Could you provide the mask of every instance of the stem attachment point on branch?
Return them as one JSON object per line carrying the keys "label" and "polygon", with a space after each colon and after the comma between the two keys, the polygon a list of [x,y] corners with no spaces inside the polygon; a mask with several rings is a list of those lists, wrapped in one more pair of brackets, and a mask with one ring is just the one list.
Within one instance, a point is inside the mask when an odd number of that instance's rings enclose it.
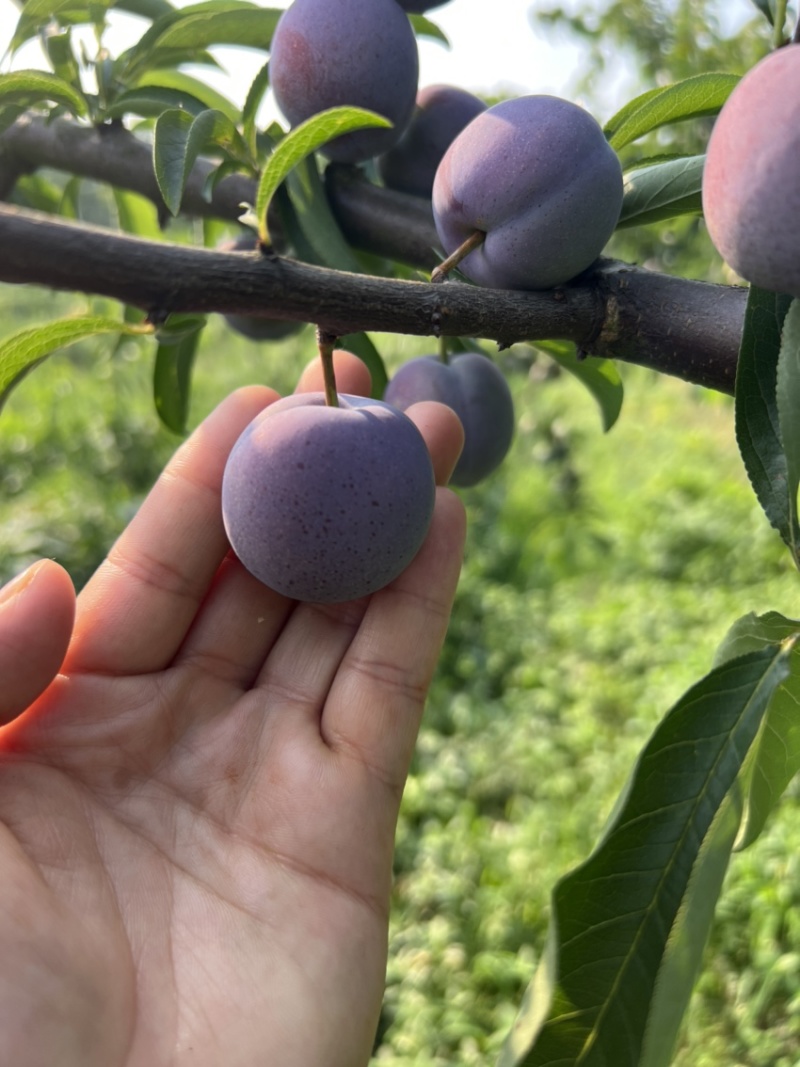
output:
{"label": "stem attachment point on branch", "polygon": [[333,353],[338,339],[336,335],[327,332],[317,326],[317,340],[320,358],[322,363],[325,399],[328,406],[339,407],[333,361]]}
{"label": "stem attachment point on branch", "polygon": [[484,242],[486,235],[485,231],[476,230],[449,256],[432,271],[431,282],[442,282],[453,269],[467,256]]}

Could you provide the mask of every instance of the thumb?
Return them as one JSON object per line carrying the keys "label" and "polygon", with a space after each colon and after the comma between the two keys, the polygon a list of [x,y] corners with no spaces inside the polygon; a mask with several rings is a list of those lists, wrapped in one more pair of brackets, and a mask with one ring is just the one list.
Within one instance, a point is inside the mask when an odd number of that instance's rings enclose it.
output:
{"label": "thumb", "polygon": [[75,611],[75,592],[70,577],[60,565],[51,560],[40,560],[0,590],[0,725],[7,724],[20,714],[46,689],[57,673],[62,663],[71,637]]}

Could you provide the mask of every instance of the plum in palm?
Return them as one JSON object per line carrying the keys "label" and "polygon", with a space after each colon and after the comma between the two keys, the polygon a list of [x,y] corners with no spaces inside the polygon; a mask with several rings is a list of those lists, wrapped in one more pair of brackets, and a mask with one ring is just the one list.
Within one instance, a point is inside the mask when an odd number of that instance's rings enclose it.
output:
{"label": "plum in palm", "polygon": [[349,133],[331,140],[321,151],[332,160],[348,163],[362,162],[389,149],[401,136],[413,113],[419,72],[416,40],[408,19],[395,0],[295,0],[279,19],[271,44],[270,79],[278,106],[293,126],[328,108],[349,105],[374,111],[394,123],[392,129],[378,128]]}
{"label": "plum in palm", "polygon": [[704,167],[702,191],[703,211],[711,239],[724,260],[747,281],[766,289],[800,297],[800,44],[791,44],[765,57],[742,78],[722,108],[711,133]]}
{"label": "plum in palm", "polygon": [[455,138],[471,120],[486,109],[486,105],[475,95],[457,87],[445,85],[432,85],[418,92],[414,114],[403,136],[397,144],[379,159],[379,171],[386,185],[393,189],[419,196],[430,197],[437,168],[445,152]]}
{"label": "plum in palm", "polygon": [[384,587],[401,573],[420,549],[432,519],[435,490],[432,462],[419,430],[406,415],[378,400],[340,394],[338,406],[327,406],[323,393],[301,393],[278,400],[257,416],[242,433],[226,462],[222,490],[223,519],[230,544],[243,565],[268,587],[296,600],[318,602],[342,602],[366,596]]}
{"label": "plum in palm", "polygon": [[451,479],[452,484],[462,487],[469,487],[481,481],[500,465],[510,447],[514,430],[514,410],[511,392],[503,375],[491,360],[479,353],[467,352],[451,357],[447,363],[434,354],[410,360],[398,369],[383,394],[386,402],[404,411],[412,404],[424,400],[436,400],[449,406],[459,416],[464,432],[464,447]]}
{"label": "plum in palm", "polygon": [[457,136],[443,157],[435,177],[432,200],[437,232],[448,257],[471,238],[482,242],[462,260],[460,268],[468,278],[486,287],[538,290],[566,283],[593,265],[617,225],[622,204],[623,184],[620,162],[595,119],[581,107],[553,96],[537,95],[507,100],[482,112]]}

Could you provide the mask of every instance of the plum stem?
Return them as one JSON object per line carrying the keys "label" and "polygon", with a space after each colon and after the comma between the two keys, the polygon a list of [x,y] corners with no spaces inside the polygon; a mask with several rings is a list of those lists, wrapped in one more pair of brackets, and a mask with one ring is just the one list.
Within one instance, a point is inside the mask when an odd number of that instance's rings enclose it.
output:
{"label": "plum stem", "polygon": [[339,407],[333,361],[333,355],[336,343],[338,339],[335,335],[329,333],[317,326],[317,342],[323,371],[324,389],[326,406]]}
{"label": "plum stem", "polygon": [[798,13],[797,23],[796,24],[790,42],[792,44],[800,44],[800,13]]}
{"label": "plum stem", "polygon": [[449,272],[456,267],[464,258],[481,245],[485,241],[486,235],[485,231],[476,230],[449,256],[432,271],[431,282],[440,282],[444,280]]}
{"label": "plum stem", "polygon": [[447,364],[449,363],[449,349],[447,339],[443,334],[439,339],[439,357],[442,363]]}

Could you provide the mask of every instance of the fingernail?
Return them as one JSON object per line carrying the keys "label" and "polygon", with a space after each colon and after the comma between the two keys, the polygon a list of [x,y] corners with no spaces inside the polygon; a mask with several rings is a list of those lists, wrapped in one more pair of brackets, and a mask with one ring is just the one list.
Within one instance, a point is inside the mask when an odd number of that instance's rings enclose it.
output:
{"label": "fingernail", "polygon": [[30,566],[19,575],[0,589],[0,605],[7,603],[22,592],[31,584],[35,577],[40,565],[44,561],[39,561]]}

